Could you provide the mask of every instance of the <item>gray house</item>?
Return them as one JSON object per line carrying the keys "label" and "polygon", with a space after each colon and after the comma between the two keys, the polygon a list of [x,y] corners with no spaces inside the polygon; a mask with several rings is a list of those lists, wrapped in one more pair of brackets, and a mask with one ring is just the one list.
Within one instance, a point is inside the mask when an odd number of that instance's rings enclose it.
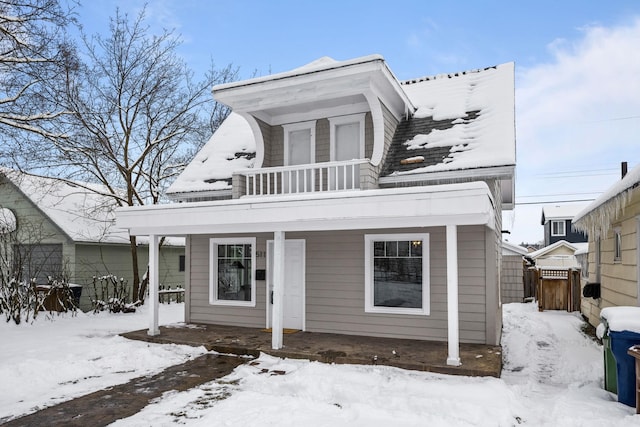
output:
{"label": "gray house", "polygon": [[541,220],[541,224],[544,228],[544,246],[549,246],[557,242],[562,241],[570,243],[580,243],[587,242],[587,235],[582,231],[575,228],[573,224],[573,217],[585,208],[586,203],[565,203],[560,204],[544,206],[542,210]]}
{"label": "gray house", "polygon": [[[46,284],[49,276],[58,279],[64,277],[71,283],[83,286],[80,308],[85,310],[91,307],[90,298],[93,294],[93,276],[114,275],[132,284],[132,265],[128,233],[114,227],[115,216],[113,200],[80,187],[48,178],[34,177],[4,168],[0,173],[0,223],[12,223],[0,236],[0,257],[19,269],[24,280],[35,278],[38,284]],[[180,270],[180,261],[184,254],[184,239],[172,239],[165,242],[161,251],[162,265],[159,280],[166,285],[184,285],[184,269]],[[146,271],[148,250],[145,238],[140,240],[139,268],[142,272]]]}
{"label": "gray house", "polygon": [[[515,156],[514,107],[514,64],[399,82],[381,56],[373,55],[345,61],[323,58],[292,71],[213,87],[214,98],[232,108],[232,113],[168,191],[179,203],[161,206],[124,208],[117,211],[117,225],[138,236],[149,236],[152,242],[163,236],[186,236],[187,270],[185,319],[189,322],[272,328],[272,346],[277,349],[283,346],[283,328],[342,334],[449,341],[449,365],[459,365],[459,342],[500,344],[501,320],[499,285],[501,250],[501,210],[513,208]],[[156,316],[148,333],[159,334]],[[151,265],[159,265],[151,244]]]}

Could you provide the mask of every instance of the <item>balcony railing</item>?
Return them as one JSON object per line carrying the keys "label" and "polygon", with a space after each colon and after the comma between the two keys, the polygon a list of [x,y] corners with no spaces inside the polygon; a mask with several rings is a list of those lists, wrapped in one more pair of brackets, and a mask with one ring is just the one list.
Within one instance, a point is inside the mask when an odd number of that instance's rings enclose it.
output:
{"label": "balcony railing", "polygon": [[233,197],[279,195],[307,193],[340,191],[364,189],[370,181],[366,178],[371,176],[371,165],[367,159],[358,159],[356,160],[327,162],[303,165],[275,167],[256,169],[249,169],[234,173],[233,178]]}

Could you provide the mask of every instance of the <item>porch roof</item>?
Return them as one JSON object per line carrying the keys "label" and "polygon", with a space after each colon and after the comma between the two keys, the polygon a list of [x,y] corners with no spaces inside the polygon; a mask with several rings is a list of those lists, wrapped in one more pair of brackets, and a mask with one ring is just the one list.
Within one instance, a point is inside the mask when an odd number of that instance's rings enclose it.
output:
{"label": "porch roof", "polygon": [[485,225],[493,229],[495,220],[495,204],[488,186],[482,181],[469,183],[359,191],[349,191],[318,194],[314,193],[284,196],[254,197],[245,196],[239,199],[120,208],[116,212],[116,225],[129,231],[130,235],[186,235],[191,234],[290,231],[311,231],[442,226],[451,225]]}

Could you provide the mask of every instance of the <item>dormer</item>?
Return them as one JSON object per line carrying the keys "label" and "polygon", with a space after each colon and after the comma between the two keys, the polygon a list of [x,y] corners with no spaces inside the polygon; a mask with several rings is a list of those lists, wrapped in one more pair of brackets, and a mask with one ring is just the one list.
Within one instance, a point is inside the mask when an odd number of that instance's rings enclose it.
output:
{"label": "dormer", "polygon": [[[313,163],[340,158],[341,147],[348,151],[341,156],[355,156],[359,150],[358,158],[368,158],[372,165],[377,166],[382,162],[385,146],[385,117],[390,116],[396,124],[413,112],[415,108],[380,55],[371,55],[346,61],[338,61],[325,57],[288,72],[215,86],[212,92],[216,100],[227,105],[248,122],[254,134],[256,145],[255,168],[280,166],[277,161],[272,163],[269,148],[274,126],[282,126],[285,140],[284,155],[301,156],[299,160]],[[315,149],[306,154],[307,149],[297,150],[291,147],[308,138],[315,145],[317,120],[329,120],[330,155],[328,159],[315,159]],[[365,150],[365,117],[369,113],[372,130],[372,144]],[[357,147],[344,147],[336,142],[342,135],[351,140],[357,136]]]}

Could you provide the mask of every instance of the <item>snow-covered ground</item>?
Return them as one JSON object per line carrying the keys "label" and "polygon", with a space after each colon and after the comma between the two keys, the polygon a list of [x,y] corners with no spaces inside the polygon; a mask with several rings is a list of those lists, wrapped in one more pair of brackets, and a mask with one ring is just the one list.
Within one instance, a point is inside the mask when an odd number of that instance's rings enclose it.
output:
{"label": "snow-covered ground", "polygon": [[[502,378],[472,378],[425,373],[380,366],[329,365],[315,362],[274,358],[264,355],[255,361],[238,367],[231,375],[188,391],[167,393],[135,416],[115,422],[116,426],[166,426],[170,425],[209,426],[437,426],[640,426],[640,416],[635,416],[635,409],[618,403],[614,396],[602,389],[603,375],[602,348],[580,332],[582,321],[578,315],[564,312],[538,312],[535,304],[509,304],[504,306],[503,350],[505,363]],[[89,314],[20,326],[0,324],[2,362],[0,366],[0,419],[21,414],[145,374],[201,354],[205,350],[171,345],[158,345],[129,341],[117,336],[117,332],[147,327],[147,318],[144,308],[139,314],[114,316]],[[161,305],[160,320],[164,324],[180,321],[183,305]]]}

